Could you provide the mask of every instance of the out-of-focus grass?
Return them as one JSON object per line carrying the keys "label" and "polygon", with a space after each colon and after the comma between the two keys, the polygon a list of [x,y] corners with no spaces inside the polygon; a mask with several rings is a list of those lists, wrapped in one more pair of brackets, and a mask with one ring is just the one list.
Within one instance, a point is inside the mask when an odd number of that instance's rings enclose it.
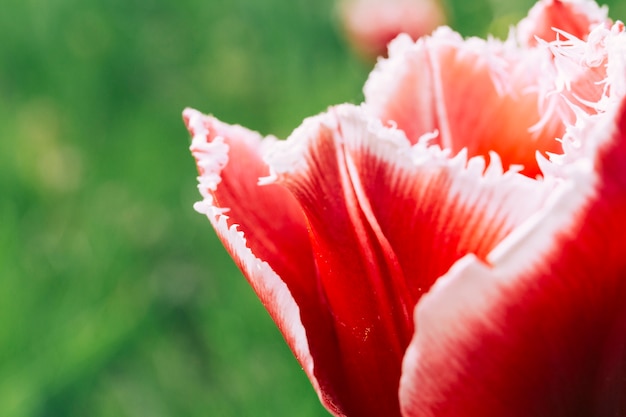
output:
{"label": "out-of-focus grass", "polygon": [[[335,103],[361,100],[361,87],[371,66],[346,50],[334,23],[332,0],[301,0],[161,1],[5,0],[0,18],[0,167],[0,415],[16,417],[88,416],[327,416],[275,327],[215,237],[207,220],[190,208],[197,199],[196,174],[179,112],[190,105],[229,121],[284,137],[305,118]],[[483,34],[491,24],[498,3],[458,1],[447,3],[453,15],[452,25],[466,34]],[[526,6],[506,9],[506,16],[522,17]]]}
{"label": "out-of-focus grass", "polygon": [[6,3],[0,19],[0,63],[0,185],[2,190],[0,248],[0,416],[226,416],[325,415],[307,381],[270,320],[217,241],[207,221],[190,208],[197,199],[195,167],[187,149],[189,140],[179,114],[188,104],[266,132],[285,134],[305,116],[322,110],[334,101],[359,100],[359,86],[367,68],[344,54],[324,5],[311,2],[157,2],[56,0]]}

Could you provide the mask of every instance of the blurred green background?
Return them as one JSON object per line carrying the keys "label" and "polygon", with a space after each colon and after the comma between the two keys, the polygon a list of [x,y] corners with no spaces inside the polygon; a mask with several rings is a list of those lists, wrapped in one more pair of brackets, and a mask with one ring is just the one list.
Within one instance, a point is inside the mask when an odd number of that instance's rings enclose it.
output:
{"label": "blurred green background", "polygon": [[[4,0],[0,20],[0,301],[0,417],[104,416],[326,416],[311,386],[263,308],[217,240],[206,218],[194,212],[191,205],[198,200],[195,165],[188,151],[189,140],[179,113],[189,105],[229,122],[284,137],[306,117],[322,111],[330,104],[362,101],[361,88],[371,67],[347,48],[337,23],[332,0],[87,0]],[[465,35],[505,34],[509,25],[524,16],[532,1],[448,1],[449,24]],[[623,6],[614,6],[611,16],[626,16]]]}

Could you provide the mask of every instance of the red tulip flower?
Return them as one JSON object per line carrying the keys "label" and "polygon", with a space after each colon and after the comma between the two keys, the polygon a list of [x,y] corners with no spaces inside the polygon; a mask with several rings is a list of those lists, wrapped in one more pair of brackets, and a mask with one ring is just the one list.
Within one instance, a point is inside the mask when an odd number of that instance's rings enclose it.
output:
{"label": "red tulip flower", "polygon": [[568,2],[542,0],[506,41],[463,39],[445,27],[415,42],[402,35],[391,44],[389,58],[379,62],[365,86],[366,102],[359,106],[341,104],[303,122],[286,141],[275,140],[188,109],[183,115],[193,138],[191,149],[199,170],[199,189],[204,198],[195,208],[206,216],[279,327],[327,409],[336,416],[418,416],[433,417],[626,416],[626,35],[623,24],[608,22],[605,10],[586,0]]}

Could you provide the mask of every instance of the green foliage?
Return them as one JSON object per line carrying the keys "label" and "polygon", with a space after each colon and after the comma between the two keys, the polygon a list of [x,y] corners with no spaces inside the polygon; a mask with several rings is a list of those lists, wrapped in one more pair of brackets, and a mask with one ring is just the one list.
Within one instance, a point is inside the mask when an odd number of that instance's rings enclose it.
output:
{"label": "green foliage", "polygon": [[[184,0],[173,2],[150,0],[5,0],[0,18],[0,342],[0,415],[13,417],[110,416],[327,416],[276,328],[215,237],[207,220],[191,209],[198,198],[195,167],[187,149],[189,140],[179,113],[190,105],[227,121],[284,137],[305,118],[335,103],[362,101],[361,87],[371,66],[347,50],[335,21],[332,0]],[[467,35],[505,26],[522,17],[528,5],[508,2],[503,16],[486,0],[471,2],[448,1],[453,26]]]}

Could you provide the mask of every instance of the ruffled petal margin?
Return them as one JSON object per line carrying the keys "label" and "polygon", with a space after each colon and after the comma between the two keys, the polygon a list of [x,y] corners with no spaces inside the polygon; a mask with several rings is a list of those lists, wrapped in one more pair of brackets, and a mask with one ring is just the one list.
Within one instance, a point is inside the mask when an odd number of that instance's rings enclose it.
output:
{"label": "ruffled petal margin", "polygon": [[269,169],[262,159],[263,150],[276,140],[271,137],[263,139],[259,134],[238,126],[229,125],[191,109],[185,109],[183,116],[192,137],[191,152],[196,160],[200,175],[198,188],[205,199],[195,205],[196,210],[207,215],[222,242],[251,285],[274,320],[311,381],[321,400],[331,410],[336,411],[333,398],[328,396],[329,390],[324,388],[328,381],[342,380],[333,367],[314,369],[314,357],[327,358],[334,354],[332,324],[318,292],[316,271],[304,217],[299,207],[289,192],[278,185],[258,186],[258,179],[269,174]]}
{"label": "ruffled petal margin", "polygon": [[414,144],[421,135],[435,130],[439,131],[438,144],[456,154],[466,148],[469,156],[481,155],[487,157],[491,151],[498,154],[505,168],[514,165],[522,165],[524,174],[532,178],[540,174],[535,158],[535,152],[560,153],[561,149],[555,138],[562,136],[564,129],[561,117],[554,117],[563,107],[559,95],[548,95],[549,89],[554,89],[551,76],[554,72],[551,54],[545,49],[520,50],[513,41],[503,42],[492,39],[486,41],[475,38],[464,40],[450,29],[444,27],[414,43],[406,36],[399,36],[389,46],[389,59],[380,60],[366,83],[364,90],[369,112],[382,120],[403,130]]}
{"label": "ruffled petal margin", "polygon": [[600,7],[594,0],[541,0],[534,5],[527,16],[517,25],[517,38],[521,45],[528,47],[536,46],[540,40],[544,42],[551,42],[557,40],[559,34],[564,32],[579,39],[586,40],[587,36],[593,28],[608,21],[608,10],[606,6]]}
{"label": "ruffled petal margin", "polygon": [[[611,104],[625,93],[623,24],[598,26],[586,37],[585,27],[604,19],[603,11],[585,1],[542,0],[518,30],[525,51],[513,44],[462,38],[445,28],[415,43],[402,36],[391,44],[390,59],[380,61],[365,87],[367,105],[360,107],[345,105],[308,120],[284,143],[187,109],[183,115],[193,138],[191,149],[199,167],[199,189],[204,198],[195,208],[206,216],[279,327],[325,405],[334,415],[399,416],[431,416],[626,415],[626,308],[621,306],[626,294],[626,254],[619,244],[626,238],[626,223],[620,217],[626,210],[625,139],[626,115]],[[556,21],[561,7],[576,19],[552,38],[541,35]],[[565,124],[574,113],[579,119],[560,142]]]}
{"label": "ruffled petal margin", "polygon": [[316,259],[319,284],[331,316],[335,319],[338,363],[315,357],[316,367],[339,366],[347,384],[338,382],[328,387],[344,414],[362,416],[399,415],[398,394],[401,360],[414,330],[410,312],[423,293],[457,260],[469,252],[485,256],[512,230],[545,205],[553,188],[552,181],[537,182],[512,170],[504,172],[495,153],[488,166],[482,156],[468,159],[463,151],[451,159],[449,152],[431,144],[436,135],[426,135],[413,146],[401,130],[384,127],[380,121],[370,117],[362,107],[342,105],[330,109],[327,113],[308,119],[284,142],[276,142],[265,155],[272,174],[263,183],[277,183],[291,191],[305,214]]}
{"label": "ruffled petal margin", "polygon": [[623,245],[626,233],[626,108],[623,104],[604,113],[592,116],[579,111],[577,125],[569,128],[566,140],[576,148],[565,155],[559,174],[564,180],[546,207],[522,225],[489,254],[485,262],[469,254],[453,266],[422,299],[415,310],[416,332],[404,360],[400,393],[403,415],[425,417],[468,416],[626,416],[626,251]]}

